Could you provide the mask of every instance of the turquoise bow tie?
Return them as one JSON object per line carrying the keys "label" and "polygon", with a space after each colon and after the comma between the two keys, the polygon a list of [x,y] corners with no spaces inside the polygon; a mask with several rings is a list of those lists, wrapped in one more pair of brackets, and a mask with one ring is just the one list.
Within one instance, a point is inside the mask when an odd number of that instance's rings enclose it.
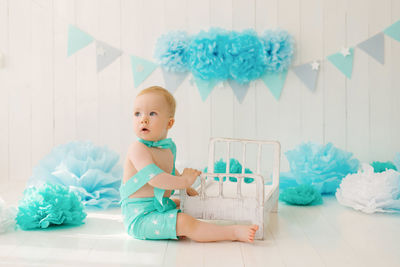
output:
{"label": "turquoise bow tie", "polygon": [[155,147],[165,149],[172,148],[174,145],[174,143],[171,138],[168,138],[157,141],[149,141],[138,138],[138,141],[142,142],[144,144],[149,147]]}

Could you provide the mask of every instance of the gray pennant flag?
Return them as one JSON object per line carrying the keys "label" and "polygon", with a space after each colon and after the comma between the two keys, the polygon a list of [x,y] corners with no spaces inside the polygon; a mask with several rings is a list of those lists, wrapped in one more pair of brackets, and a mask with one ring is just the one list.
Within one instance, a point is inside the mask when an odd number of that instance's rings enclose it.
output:
{"label": "gray pennant flag", "polygon": [[173,94],[176,90],[182,83],[185,79],[189,73],[190,72],[172,72],[168,71],[161,67],[163,75],[166,89],[172,93]]}
{"label": "gray pennant flag", "polygon": [[384,34],[381,32],[366,40],[357,45],[359,46],[358,47],[365,51],[366,53],[378,61],[379,63],[384,64]]}
{"label": "gray pennant flag", "polygon": [[97,63],[97,72],[99,72],[109,65],[117,58],[123,53],[120,50],[113,47],[105,43],[100,41],[96,41],[96,45]]}
{"label": "gray pennant flag", "polygon": [[300,79],[311,91],[315,91],[315,88],[319,70],[319,69],[318,65],[314,70],[312,63],[308,63],[293,67],[293,71]]}
{"label": "gray pennant flag", "polygon": [[242,84],[238,83],[234,80],[229,79],[228,82],[239,102],[240,103],[242,103],[244,98],[247,93],[249,87],[249,83],[245,84]]}

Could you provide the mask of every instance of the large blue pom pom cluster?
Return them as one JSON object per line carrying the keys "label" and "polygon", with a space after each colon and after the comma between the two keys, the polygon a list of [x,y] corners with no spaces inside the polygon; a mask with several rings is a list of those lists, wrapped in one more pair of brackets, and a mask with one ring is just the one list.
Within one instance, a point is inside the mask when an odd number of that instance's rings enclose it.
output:
{"label": "large blue pom pom cluster", "polygon": [[258,37],[254,30],[246,30],[242,32],[238,32],[234,31],[230,32],[217,28],[212,28],[208,32],[202,31],[198,34],[194,36],[189,36],[183,32],[170,32],[160,37],[157,42],[155,49],[155,58],[160,65],[167,70],[180,72],[191,71],[195,77],[205,80],[222,80],[231,79],[243,84],[247,83],[258,78],[266,72],[273,73],[277,73],[282,72],[289,68],[293,54],[293,38],[287,32],[282,30],[272,31],[267,31],[262,37]]}
{"label": "large blue pom pom cluster", "polygon": [[81,225],[86,217],[82,204],[78,197],[65,186],[49,184],[45,184],[39,187],[30,187],[25,190],[23,199],[19,203],[16,222],[19,227],[24,230],[28,230],[40,228],[46,228],[53,225]]}
{"label": "large blue pom pom cluster", "polygon": [[304,184],[312,185],[322,194],[330,194],[335,193],[342,180],[347,174],[356,173],[359,166],[359,161],[352,157],[352,153],[335,148],[331,142],[326,145],[313,144],[315,143],[303,143],[293,150],[288,151],[285,153],[290,165],[290,173],[281,173],[280,188],[283,189]]}
{"label": "large blue pom pom cluster", "polygon": [[99,147],[90,142],[80,142],[76,141],[61,145],[55,147],[49,155],[45,156],[33,170],[33,174],[29,182],[30,185],[39,185],[45,183],[61,184],[68,187],[79,196],[85,207],[101,208],[104,209],[110,207],[118,206],[120,198],[119,191],[120,183],[122,175],[122,167],[118,165],[119,155],[105,147]]}

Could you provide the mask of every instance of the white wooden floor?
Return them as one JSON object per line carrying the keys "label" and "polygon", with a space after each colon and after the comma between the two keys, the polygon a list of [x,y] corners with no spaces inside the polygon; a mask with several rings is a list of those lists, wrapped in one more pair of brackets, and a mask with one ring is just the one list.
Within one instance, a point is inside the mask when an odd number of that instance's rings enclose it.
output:
{"label": "white wooden floor", "polygon": [[[248,266],[252,267],[261,266],[368,266],[400,266],[400,215],[386,214],[367,215],[342,206],[332,197],[324,197],[324,205],[312,207],[300,207],[288,206],[281,203],[277,214],[272,214],[270,222],[266,230],[267,239],[250,244],[236,242],[198,243],[188,240],[174,241],[141,241],[133,239],[124,233],[119,209],[109,210],[105,212],[90,212],[85,225],[79,227],[42,231],[23,231],[19,230],[0,235],[0,266],[188,266],[192,267],[199,266]],[[21,191],[9,186],[1,186],[0,195],[9,204],[16,204],[21,195]]]}

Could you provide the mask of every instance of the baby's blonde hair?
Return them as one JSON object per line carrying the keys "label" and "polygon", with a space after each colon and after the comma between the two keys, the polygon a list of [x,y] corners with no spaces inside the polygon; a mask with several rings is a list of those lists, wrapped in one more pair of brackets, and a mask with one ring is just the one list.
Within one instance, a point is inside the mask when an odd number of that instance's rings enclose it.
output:
{"label": "baby's blonde hair", "polygon": [[143,95],[149,93],[155,93],[164,96],[165,100],[166,100],[168,105],[170,109],[171,117],[173,118],[175,114],[176,107],[176,103],[175,99],[171,93],[167,90],[162,87],[158,86],[151,86],[139,92],[139,93],[137,96]]}

